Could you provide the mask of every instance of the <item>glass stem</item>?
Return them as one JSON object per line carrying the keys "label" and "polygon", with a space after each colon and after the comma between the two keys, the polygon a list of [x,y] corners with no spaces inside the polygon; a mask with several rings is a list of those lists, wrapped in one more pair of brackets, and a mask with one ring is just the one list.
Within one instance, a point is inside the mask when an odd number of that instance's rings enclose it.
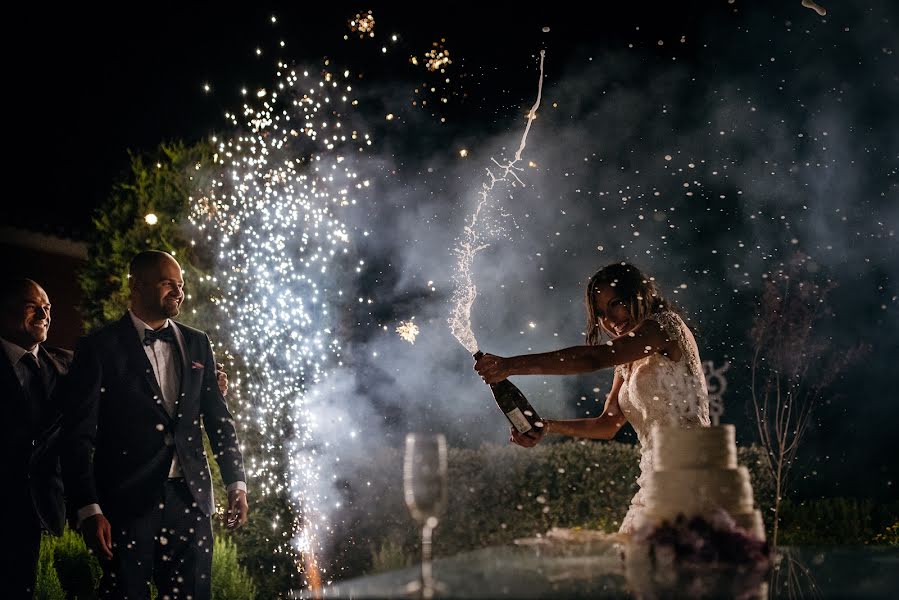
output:
{"label": "glass stem", "polygon": [[434,594],[434,586],[432,570],[432,537],[433,527],[426,524],[422,528],[422,552],[421,575],[421,590],[423,598],[433,598]]}

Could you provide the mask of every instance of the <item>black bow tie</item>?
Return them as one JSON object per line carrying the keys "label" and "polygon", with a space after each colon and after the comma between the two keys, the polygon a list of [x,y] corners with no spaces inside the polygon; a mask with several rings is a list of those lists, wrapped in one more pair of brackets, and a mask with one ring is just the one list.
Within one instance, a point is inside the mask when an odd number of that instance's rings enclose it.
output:
{"label": "black bow tie", "polygon": [[154,341],[158,340],[164,342],[172,344],[176,343],[173,327],[169,326],[156,331],[149,329],[145,329],[143,341],[144,345],[152,345]]}

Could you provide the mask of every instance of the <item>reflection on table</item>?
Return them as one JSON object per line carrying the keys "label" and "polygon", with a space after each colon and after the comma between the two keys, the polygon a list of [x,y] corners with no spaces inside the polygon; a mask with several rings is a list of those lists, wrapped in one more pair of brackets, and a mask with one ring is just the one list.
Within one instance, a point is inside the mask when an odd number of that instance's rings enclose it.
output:
{"label": "reflection on table", "polygon": [[[436,598],[668,598],[673,584],[682,597],[785,598],[798,596],[832,598],[895,598],[899,585],[899,547],[834,547],[781,549],[777,571],[758,576],[727,569],[701,572],[652,573],[629,566],[623,558],[623,547],[612,540],[596,540],[582,543],[559,544],[551,543],[491,547],[434,560],[433,575],[440,584]],[[418,566],[399,570],[337,582],[321,591],[322,598],[409,598],[406,585],[417,577]],[[307,590],[293,597],[313,598]]]}

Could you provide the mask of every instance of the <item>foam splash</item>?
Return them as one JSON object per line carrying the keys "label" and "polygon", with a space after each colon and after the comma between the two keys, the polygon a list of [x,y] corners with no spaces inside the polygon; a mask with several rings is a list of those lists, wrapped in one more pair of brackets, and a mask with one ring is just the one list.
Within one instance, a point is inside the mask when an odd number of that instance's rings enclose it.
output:
{"label": "foam splash", "polygon": [[453,336],[473,355],[479,348],[471,326],[471,310],[477,295],[477,289],[472,276],[472,267],[476,255],[490,245],[487,241],[502,229],[491,225],[483,218],[487,211],[496,204],[492,191],[496,184],[504,182],[514,186],[524,184],[517,174],[524,169],[517,165],[526,146],[529,132],[542,98],[545,50],[541,50],[537,98],[528,113],[526,126],[513,159],[505,163],[492,159],[496,173],[490,168],[486,169],[488,180],[483,183],[478,195],[478,201],[473,212],[466,221],[458,246],[454,250],[457,259],[453,280],[455,287],[452,297],[452,310],[448,323]]}
{"label": "foam splash", "polygon": [[801,5],[806,8],[812,9],[820,16],[826,16],[827,12],[825,8],[811,0],[802,0]]}

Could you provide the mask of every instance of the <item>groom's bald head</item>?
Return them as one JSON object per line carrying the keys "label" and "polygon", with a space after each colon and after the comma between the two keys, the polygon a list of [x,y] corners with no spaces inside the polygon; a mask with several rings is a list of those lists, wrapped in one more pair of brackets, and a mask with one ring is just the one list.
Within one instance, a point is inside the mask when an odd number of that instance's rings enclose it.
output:
{"label": "groom's bald head", "polygon": [[177,261],[168,253],[155,250],[148,250],[137,254],[132,260],[129,267],[129,286],[131,293],[131,306],[133,311],[148,324],[153,321],[177,316],[180,311],[180,305],[183,300],[183,276],[181,268]]}

